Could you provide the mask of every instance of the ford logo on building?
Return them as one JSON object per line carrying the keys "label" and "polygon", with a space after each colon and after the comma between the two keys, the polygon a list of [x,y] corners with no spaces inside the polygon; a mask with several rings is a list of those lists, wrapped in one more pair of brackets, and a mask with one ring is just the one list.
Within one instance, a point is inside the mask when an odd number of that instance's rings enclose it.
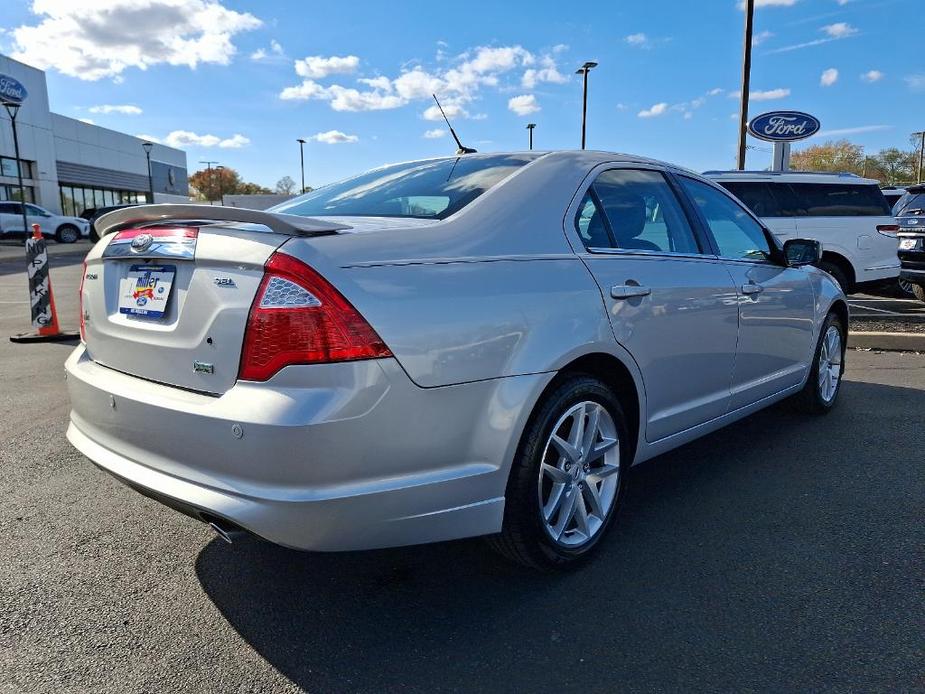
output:
{"label": "ford logo on building", "polygon": [[12,104],[21,104],[26,98],[28,94],[24,86],[16,79],[8,75],[0,74],[0,102]]}
{"label": "ford logo on building", "polygon": [[748,126],[749,133],[761,140],[787,142],[801,140],[812,136],[820,130],[821,124],[819,120],[813,116],[802,112],[794,111],[776,111],[762,114],[752,119]]}

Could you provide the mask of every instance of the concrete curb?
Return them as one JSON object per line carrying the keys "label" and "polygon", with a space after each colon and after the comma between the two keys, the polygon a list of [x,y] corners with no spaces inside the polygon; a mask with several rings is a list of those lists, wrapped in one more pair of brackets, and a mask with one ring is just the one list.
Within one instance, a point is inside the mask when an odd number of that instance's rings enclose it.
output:
{"label": "concrete curb", "polygon": [[916,351],[925,352],[925,333],[882,332],[866,331],[849,331],[847,344],[848,348],[854,348],[890,351]]}

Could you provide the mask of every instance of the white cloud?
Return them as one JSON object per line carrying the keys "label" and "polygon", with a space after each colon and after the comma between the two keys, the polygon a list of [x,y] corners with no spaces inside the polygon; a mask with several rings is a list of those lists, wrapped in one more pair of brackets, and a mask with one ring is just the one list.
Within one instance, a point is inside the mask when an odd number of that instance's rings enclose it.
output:
{"label": "white cloud", "polygon": [[345,88],[339,85],[333,85],[326,90],[329,99],[331,108],[336,111],[357,111],[386,110],[396,108],[405,105],[406,101],[402,97],[391,94],[384,94],[381,90],[361,91],[351,88]]}
{"label": "white cloud", "polygon": [[649,118],[662,115],[668,111],[669,104],[665,102],[660,102],[647,109],[638,112],[638,117],[643,118]]}
{"label": "white cloud", "polygon": [[861,75],[861,79],[869,83],[873,83],[881,80],[885,76],[883,72],[874,69],[866,72]]}
{"label": "white cloud", "polygon": [[912,74],[914,75],[909,75],[903,78],[909,88],[913,91],[925,91],[925,74]]}
{"label": "white cloud", "polygon": [[92,119],[88,118],[79,118],[78,120],[82,122],[87,124],[94,125],[95,123],[96,122]]}
{"label": "white cloud", "polygon": [[[786,7],[795,5],[798,0],[755,0],[755,8],[758,9],[764,7],[781,6]],[[740,10],[745,10],[745,4],[744,0],[740,0],[738,5]]]}
{"label": "white cloud", "polygon": [[332,130],[315,134],[310,139],[314,141],[329,144],[334,144],[353,143],[357,142],[359,138],[354,135],[349,135],[337,130]]}
{"label": "white cloud", "polygon": [[194,68],[202,63],[227,65],[237,51],[232,39],[236,34],[262,26],[261,20],[251,14],[227,9],[220,0],[105,0],[76,2],[72,0],[33,0],[30,10],[41,19],[37,25],[24,25],[12,30],[13,44],[12,57],[40,69],[52,69],[82,80],[93,81],[105,78],[119,78],[127,68],[145,69],[161,64]]}
{"label": "white cloud", "polygon": [[829,37],[840,39],[856,34],[858,30],[849,24],[844,22],[839,22],[823,26],[820,30],[827,34]]}
{"label": "white cloud", "polygon": [[438,139],[443,137],[447,135],[447,130],[442,128],[437,128],[435,129],[427,130],[423,135],[424,138],[429,139]]}
{"label": "white cloud", "polygon": [[521,95],[510,98],[508,102],[508,108],[517,115],[524,116],[541,110],[534,95]]}
{"label": "white cloud", "polygon": [[813,138],[832,137],[866,133],[892,129],[892,125],[870,125],[866,126],[862,126],[828,130],[821,130],[811,137]]}
{"label": "white cloud", "polygon": [[725,90],[721,88],[713,88],[707,92],[708,96],[714,96],[722,94]]}
{"label": "white cloud", "polygon": [[[459,103],[453,102],[443,103],[443,109],[449,119],[459,118],[465,118],[470,117],[468,113]],[[438,107],[434,104],[426,109],[422,114],[423,120],[434,121],[443,121],[443,117]]]}
{"label": "white cloud", "polygon": [[142,140],[154,143],[161,143],[161,139],[157,137],[151,135],[145,134],[136,134],[135,137]]}
{"label": "white cloud", "polygon": [[320,79],[333,74],[349,74],[355,72],[359,64],[359,57],[351,55],[346,56],[332,56],[328,57],[318,56],[311,56],[295,61],[295,70],[297,75],[309,79]]}
{"label": "white cloud", "polygon": [[616,104],[616,109],[619,111],[624,111],[628,109],[627,105],[621,102]]}
{"label": "white cloud", "polygon": [[[791,91],[789,88],[779,88],[768,90],[755,90],[749,92],[749,101],[766,101],[784,98],[790,95]],[[729,98],[739,99],[741,96],[741,91],[735,91],[728,94]]]}
{"label": "white cloud", "polygon": [[357,79],[357,82],[367,85],[375,89],[379,89],[385,91],[392,91],[392,83],[390,79],[384,76],[379,76],[374,78],[361,78]]}
{"label": "white cloud", "polygon": [[259,48],[250,54],[250,60],[258,62],[268,60],[278,60],[284,58],[285,56],[283,48],[280,43],[275,40],[271,40],[268,48]]}
{"label": "white cloud", "polygon": [[545,56],[539,60],[542,67],[538,69],[534,68],[530,68],[525,71],[521,80],[521,85],[526,89],[533,89],[538,83],[545,82],[559,84],[565,83],[569,78],[558,71],[555,60],[549,56]]}
{"label": "white cloud", "polygon": [[626,43],[632,46],[646,48],[650,46],[650,41],[646,34],[641,32],[628,35],[623,39]]}
{"label": "white cloud", "polygon": [[104,114],[117,113],[128,115],[139,115],[143,113],[142,109],[133,105],[110,105],[99,105],[90,107],[88,111],[92,113]]}
{"label": "white cloud", "polygon": [[327,97],[327,89],[313,80],[304,80],[300,85],[284,88],[278,97],[284,100],[295,100],[322,99]]}
{"label": "white cloud", "polygon": [[839,75],[839,71],[834,68],[828,68],[822,72],[820,79],[820,85],[826,87],[832,86],[837,82]]}
{"label": "white cloud", "polygon": [[568,50],[569,46],[563,43],[561,43],[553,46],[551,50],[554,53],[558,54]]}
{"label": "white cloud", "polygon": [[[209,148],[213,147],[228,148],[240,148],[250,143],[250,139],[237,133],[230,138],[224,139],[211,134],[200,135],[192,131],[176,130],[171,132],[163,138],[163,142],[168,146],[181,149],[187,147]],[[137,136],[153,142],[160,142],[159,139],[144,135]]]}
{"label": "white cloud", "polygon": [[765,30],[753,35],[752,42],[752,46],[757,46],[764,42],[775,35],[772,31]]}
{"label": "white cloud", "polygon": [[[441,91],[445,85],[444,81],[418,67],[412,70],[405,72],[391,82],[391,86],[401,98],[406,100],[431,98],[432,94]],[[379,88],[390,89],[385,87],[383,82]]]}

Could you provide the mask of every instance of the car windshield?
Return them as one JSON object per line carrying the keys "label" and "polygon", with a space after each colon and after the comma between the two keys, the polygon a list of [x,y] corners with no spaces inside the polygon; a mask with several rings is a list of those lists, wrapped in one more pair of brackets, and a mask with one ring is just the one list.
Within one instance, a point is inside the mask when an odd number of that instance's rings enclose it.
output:
{"label": "car windshield", "polygon": [[497,155],[466,155],[455,158],[444,158],[385,166],[349,179],[323,187],[274,207],[270,211],[306,216],[374,216],[443,219],[460,210],[513,172],[542,155],[530,153]]}
{"label": "car windshield", "polygon": [[916,192],[907,192],[896,204],[893,209],[893,216],[899,216],[910,214],[925,214],[925,191],[918,191]]}

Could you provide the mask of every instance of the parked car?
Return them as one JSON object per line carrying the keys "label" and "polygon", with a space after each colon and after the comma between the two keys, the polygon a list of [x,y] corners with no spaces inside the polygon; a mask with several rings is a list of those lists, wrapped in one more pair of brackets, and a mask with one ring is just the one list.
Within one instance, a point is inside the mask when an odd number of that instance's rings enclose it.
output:
{"label": "parked car", "polygon": [[[27,218],[28,231],[31,235],[32,224],[39,224],[44,236],[48,238],[53,238],[60,243],[74,243],[83,237],[87,237],[89,233],[89,224],[86,220],[76,217],[55,214],[37,205],[27,202],[25,206]],[[22,213],[22,203],[10,201],[0,202],[0,230],[3,236],[22,236],[24,232]]]}
{"label": "parked car", "polygon": [[713,171],[704,173],[734,194],[760,218],[780,240],[785,240],[796,236],[821,241],[824,256],[818,266],[833,276],[847,294],[863,288],[896,283],[899,275],[899,262],[897,256],[896,222],[877,182],[850,174],[832,174],[799,172],[739,171]]}
{"label": "parked car", "polygon": [[906,188],[901,186],[883,186],[881,189],[884,196],[888,204],[892,209],[899,200],[906,192]]}
{"label": "parked car", "polygon": [[899,256],[901,263],[901,279],[910,283],[912,293],[921,301],[925,301],[925,183],[913,186],[909,186],[905,194],[897,203],[894,209],[899,227]]}
{"label": "parked car", "polygon": [[95,221],[102,215],[115,210],[124,208],[138,206],[134,203],[128,204],[121,204],[96,208],[89,208],[85,209],[80,213],[80,217],[88,221],[90,225],[89,237],[95,242],[99,240],[99,234],[95,227]]}
{"label": "parked car", "polygon": [[791,396],[807,412],[826,413],[837,401],[844,364],[848,311],[844,296],[830,276],[811,265],[819,259],[819,242],[793,238],[781,245],[756,217],[718,184],[667,164],[618,154],[582,152],[475,154],[390,165],[314,191],[268,211],[162,204],[112,212],[96,221],[103,238],[88,254],[80,293],[82,342],[66,362],[72,411],[67,437],[80,452],[131,487],[212,526],[229,541],[245,531],[286,546],[306,550],[356,550],[487,535],[506,556],[545,569],[571,564],[596,549],[619,508],[628,468]]}

